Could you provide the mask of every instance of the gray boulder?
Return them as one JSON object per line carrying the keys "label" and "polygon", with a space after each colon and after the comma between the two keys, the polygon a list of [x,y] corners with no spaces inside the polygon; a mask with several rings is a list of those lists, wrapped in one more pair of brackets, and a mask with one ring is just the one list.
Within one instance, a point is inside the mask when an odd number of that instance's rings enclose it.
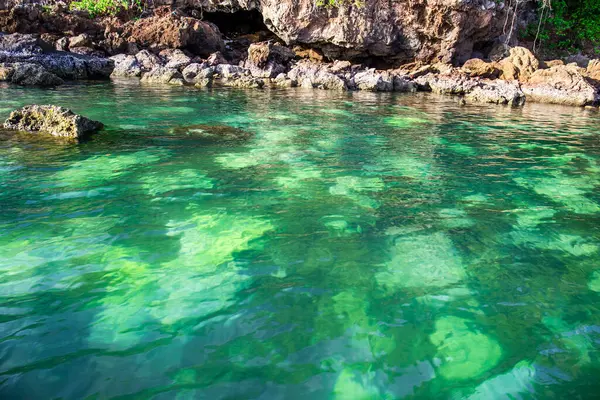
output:
{"label": "gray boulder", "polygon": [[64,83],[63,80],[54,74],[48,71],[43,67],[37,64],[25,63],[14,63],[9,66],[13,73],[7,74],[8,81],[15,84],[25,86],[38,86],[51,87],[58,86]]}
{"label": "gray boulder", "polygon": [[388,92],[394,91],[394,78],[387,72],[378,72],[373,69],[368,70],[357,73],[354,77],[354,84],[357,89],[362,90]]}
{"label": "gray boulder", "polygon": [[182,80],[183,78],[181,74],[178,70],[165,67],[161,66],[158,66],[150,71],[142,74],[141,82],[147,83],[160,84],[168,84],[170,83],[179,85],[183,82]]}
{"label": "gray boulder", "polygon": [[110,77],[140,77],[142,73],[142,67],[135,56],[131,55],[120,54],[109,58],[114,62],[114,69]]}

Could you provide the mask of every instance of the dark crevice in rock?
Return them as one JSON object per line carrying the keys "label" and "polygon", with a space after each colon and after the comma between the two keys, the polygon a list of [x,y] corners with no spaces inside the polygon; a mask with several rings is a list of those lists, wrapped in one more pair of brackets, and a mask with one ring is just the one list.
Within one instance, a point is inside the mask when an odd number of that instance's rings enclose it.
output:
{"label": "dark crevice in rock", "polygon": [[258,10],[241,10],[229,13],[227,12],[203,12],[202,14],[203,20],[214,23],[225,36],[231,39],[237,38],[241,36],[257,34],[263,32],[275,36],[268,28],[265,24],[262,16]]}

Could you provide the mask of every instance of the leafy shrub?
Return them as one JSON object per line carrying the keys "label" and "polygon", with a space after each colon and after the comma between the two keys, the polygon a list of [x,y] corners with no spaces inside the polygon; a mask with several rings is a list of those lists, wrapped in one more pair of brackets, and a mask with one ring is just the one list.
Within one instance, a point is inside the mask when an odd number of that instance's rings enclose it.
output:
{"label": "leafy shrub", "polygon": [[141,0],[79,0],[71,3],[71,9],[87,11],[91,17],[111,15],[114,15],[124,10],[141,9],[142,7]]}
{"label": "leafy shrub", "polygon": [[[540,38],[545,42],[547,47],[562,49],[574,49],[581,48],[585,42],[589,42],[596,43],[600,42],[600,0],[551,0],[551,2],[546,1],[540,1],[540,13],[543,17],[539,31]],[[529,29],[529,33],[537,32],[537,27]],[[546,7],[545,11],[542,7]]]}

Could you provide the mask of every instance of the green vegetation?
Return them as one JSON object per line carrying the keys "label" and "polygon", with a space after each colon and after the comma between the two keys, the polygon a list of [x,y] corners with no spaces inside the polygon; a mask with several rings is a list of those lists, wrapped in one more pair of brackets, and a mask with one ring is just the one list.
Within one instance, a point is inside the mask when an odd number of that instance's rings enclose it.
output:
{"label": "green vegetation", "polygon": [[319,7],[331,8],[335,7],[339,7],[343,5],[354,5],[360,7],[364,5],[364,4],[363,0],[316,0],[316,5]]}
{"label": "green vegetation", "polygon": [[120,11],[142,9],[142,0],[79,0],[71,3],[71,9],[78,10],[87,11],[92,18],[98,16],[117,15]]}
{"label": "green vegetation", "polygon": [[528,35],[535,35],[548,49],[561,49],[574,50],[583,48],[587,44],[600,41],[600,0],[542,0],[540,3],[540,23],[530,27],[528,31]]}

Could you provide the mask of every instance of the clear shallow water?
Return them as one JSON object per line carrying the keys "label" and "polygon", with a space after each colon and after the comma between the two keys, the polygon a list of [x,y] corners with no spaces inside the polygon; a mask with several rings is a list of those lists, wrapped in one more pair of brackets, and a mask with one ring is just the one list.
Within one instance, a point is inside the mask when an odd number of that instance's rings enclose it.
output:
{"label": "clear shallow water", "polygon": [[[498,399],[595,398],[599,390],[600,354],[600,122],[598,115],[577,109],[529,105],[521,110],[499,107],[461,107],[445,98],[360,93],[342,94],[314,91],[207,91],[102,84],[65,87],[50,91],[4,87],[0,92],[0,118],[18,106],[34,102],[60,104],[107,123],[106,130],[80,146],[1,135],[0,146],[0,398],[307,399]],[[214,143],[198,133],[236,127],[254,136],[244,142]]]}

